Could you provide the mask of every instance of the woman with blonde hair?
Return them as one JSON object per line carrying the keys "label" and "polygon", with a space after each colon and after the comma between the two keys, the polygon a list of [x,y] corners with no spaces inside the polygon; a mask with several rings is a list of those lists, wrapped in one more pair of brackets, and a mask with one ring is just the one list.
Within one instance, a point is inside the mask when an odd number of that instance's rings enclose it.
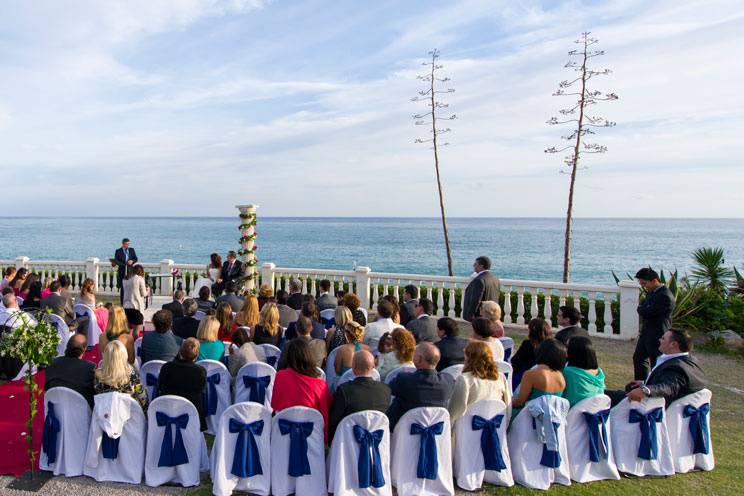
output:
{"label": "woman with blonde hair", "polygon": [[282,336],[281,328],[279,324],[279,312],[276,304],[272,302],[268,302],[263,307],[260,312],[259,324],[255,326],[251,334],[254,344],[270,344],[279,347]]}
{"label": "woman with blonde hair", "polygon": [[380,378],[384,381],[388,373],[394,369],[401,366],[406,365],[414,366],[413,360],[416,344],[415,338],[411,332],[401,327],[396,327],[390,334],[392,342],[392,351],[386,352],[382,352],[385,340],[381,338],[377,363],[377,369],[380,374]]}
{"label": "woman with blonde hair", "polygon": [[237,326],[248,327],[252,329],[258,324],[260,316],[259,315],[259,303],[257,297],[254,295],[247,295],[241,309],[237,314],[235,319]]}
{"label": "woman with blonde hair", "polygon": [[98,344],[99,348],[99,352],[102,356],[109,342],[118,341],[124,345],[127,352],[129,364],[134,364],[135,358],[134,343],[134,339],[130,333],[126,316],[124,309],[119,305],[113,305],[108,313],[108,320],[105,332],[100,335]]}
{"label": "woman with blonde hair", "polygon": [[197,338],[200,342],[200,350],[196,361],[207,359],[220,361],[224,355],[225,351],[224,343],[218,339],[219,334],[220,324],[216,317],[210,315],[204,317],[200,322],[197,332]]}
{"label": "woman with blonde hair", "polygon": [[344,327],[346,343],[339,347],[336,356],[334,366],[337,376],[341,376],[347,371],[351,369],[352,362],[354,353],[361,350],[370,351],[369,345],[361,344],[364,337],[364,327],[352,320]]}
{"label": "woman with blonde hair", "polygon": [[352,311],[347,307],[343,305],[338,305],[335,310],[334,317],[335,325],[328,329],[326,340],[327,349],[329,353],[334,349],[344,344],[345,342],[344,330],[347,324],[353,321]]}
{"label": "woman with blonde hair", "polygon": [[100,394],[114,392],[128,394],[138,402],[146,413],[148,401],[147,395],[139,380],[137,373],[127,360],[127,351],[124,345],[119,341],[115,340],[108,343],[105,347],[99,367],[95,370],[94,387],[94,394]]}
{"label": "woman with blonde hair", "polygon": [[271,301],[274,297],[274,290],[270,284],[262,284],[259,288],[259,295],[257,299],[259,307],[259,310],[262,310],[265,304]]}
{"label": "woman with blonde hair", "polygon": [[42,291],[41,294],[41,298],[43,299],[51,294],[51,290],[50,286],[54,281],[55,280],[53,276],[50,275],[45,278]]}
{"label": "woman with blonde hair", "polygon": [[231,341],[231,337],[233,329],[232,308],[229,303],[223,301],[217,305],[216,314],[215,316],[219,323],[218,339],[222,341]]}
{"label": "woman with blonde hair", "polygon": [[477,401],[489,399],[497,399],[503,401],[507,407],[507,419],[510,415],[512,396],[510,387],[504,375],[499,371],[489,346],[484,341],[471,341],[464,350],[465,358],[463,373],[458,377],[448,408],[453,427],[458,419],[462,417],[469,406]]}
{"label": "woman with blonde hair", "polygon": [[86,278],[83,282],[82,286],[80,290],[80,294],[79,301],[91,307],[91,308],[95,308],[96,302],[96,298],[94,290],[95,282],[90,278]]}
{"label": "woman with blonde hair", "polygon": [[500,306],[497,302],[491,301],[484,301],[481,305],[480,315],[492,323],[492,327],[494,330],[493,338],[500,338],[504,336],[505,332],[503,324],[501,320],[502,316],[502,311]]}

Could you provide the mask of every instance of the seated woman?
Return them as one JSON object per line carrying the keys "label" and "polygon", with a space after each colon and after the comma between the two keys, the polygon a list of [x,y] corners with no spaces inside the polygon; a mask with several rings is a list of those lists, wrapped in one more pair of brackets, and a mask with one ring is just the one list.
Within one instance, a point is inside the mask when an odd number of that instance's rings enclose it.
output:
{"label": "seated woman", "polygon": [[367,319],[364,313],[360,308],[361,304],[361,300],[359,298],[356,294],[349,292],[351,293],[345,293],[343,297],[343,305],[347,307],[351,311],[353,320],[362,326],[367,326]]}
{"label": "seated woman", "polygon": [[215,316],[219,323],[218,339],[222,341],[231,341],[232,331],[233,331],[232,308],[229,303],[223,301],[217,305],[216,314]]}
{"label": "seated woman", "polygon": [[531,368],[535,365],[536,351],[539,345],[546,339],[552,338],[553,334],[549,323],[543,319],[535,318],[528,323],[528,337],[521,344],[518,350],[512,357],[510,362],[513,368],[512,380],[512,384],[515,389],[519,385],[523,373]]}
{"label": "seated woman", "polygon": [[113,305],[109,313],[106,329],[99,337],[99,354],[102,356],[107,346],[110,342],[117,341],[121,342],[125,347],[127,352],[127,359],[129,364],[134,364],[135,360],[134,339],[130,333],[125,311],[120,305]]}
{"label": "seated woman", "polygon": [[279,412],[287,408],[295,406],[305,406],[319,411],[324,418],[324,431],[325,439],[328,440],[328,415],[332,397],[325,381],[320,378],[320,373],[313,364],[308,342],[302,339],[296,339],[289,342],[286,352],[287,362],[287,368],[278,371],[275,378],[271,403],[271,407],[275,412]]}
{"label": "seated woman", "polygon": [[472,321],[473,334],[472,339],[484,342],[490,348],[495,361],[503,361],[505,353],[503,345],[498,338],[494,337],[496,333],[496,327],[493,322],[487,319],[479,317]]}
{"label": "seated woman", "polygon": [[503,324],[501,320],[502,316],[502,311],[500,306],[497,302],[491,301],[484,301],[481,305],[480,313],[482,317],[488,320],[492,323],[494,331],[495,331],[493,337],[497,339],[505,336]]}
{"label": "seated woman", "polygon": [[214,303],[211,298],[211,289],[207,286],[202,286],[199,290],[198,297],[194,299],[197,302],[198,310],[203,312],[207,314],[214,309]]}
{"label": "seated woman", "polygon": [[228,364],[228,368],[232,376],[236,376],[241,367],[246,364],[252,362],[265,362],[265,357],[263,351],[252,342],[248,331],[244,328],[238,328],[232,335],[232,340],[233,346],[231,349]]}
{"label": "seated woman", "polygon": [[340,346],[336,354],[334,366],[337,376],[341,376],[347,371],[351,369],[352,362],[354,353],[361,350],[370,351],[369,345],[361,344],[364,336],[364,327],[354,321],[347,324],[344,330],[346,343]]}
{"label": "seated woman", "polygon": [[334,315],[335,324],[327,330],[326,341],[327,349],[329,354],[334,349],[344,344],[345,344],[345,328],[347,324],[353,320],[352,314],[348,307],[341,305],[336,307]]}
{"label": "seated woman", "polygon": [[378,349],[379,354],[377,358],[377,369],[380,374],[380,379],[384,381],[388,373],[396,368],[405,365],[413,366],[413,356],[415,351],[416,343],[414,336],[411,332],[401,327],[397,327],[389,334],[392,345],[392,351],[384,352],[383,343],[385,335],[380,339],[380,345]]}
{"label": "seated woman", "polygon": [[101,363],[95,372],[94,385],[94,394],[100,394],[114,392],[128,394],[138,402],[146,414],[148,402],[147,395],[134,368],[127,361],[127,351],[124,345],[120,341],[114,340],[107,344],[104,350]]}
{"label": "seated woman", "polygon": [[569,340],[567,348],[567,366],[563,369],[563,373],[566,385],[563,397],[567,399],[572,406],[586,398],[603,394],[605,389],[604,372],[598,366],[596,354],[590,339],[584,336],[575,336]]}
{"label": "seated woman", "polygon": [[50,286],[55,281],[54,277],[50,275],[45,278],[42,291],[41,293],[41,297],[42,299],[51,294],[51,290]]}
{"label": "seated woman", "polygon": [[29,286],[27,294],[25,298],[21,307],[24,310],[36,309],[40,308],[41,302],[42,284],[40,280],[37,280],[32,282]]}
{"label": "seated woman", "polygon": [[279,348],[281,342],[282,334],[279,324],[279,313],[276,304],[272,302],[268,302],[261,308],[259,323],[252,331],[252,339],[255,344],[270,344]]}
{"label": "seated woman", "polygon": [[86,278],[84,281],[80,290],[79,302],[84,304],[94,309],[96,305],[96,298],[94,290],[95,284],[92,278]]}
{"label": "seated woman", "polygon": [[272,301],[274,297],[274,291],[270,284],[262,284],[259,288],[259,295],[257,299],[259,307],[259,310],[262,310],[264,305],[268,302]]}
{"label": "seated woman", "polygon": [[[315,303],[314,299],[302,302],[300,315],[310,319],[312,325],[311,338],[325,340],[326,336],[325,326],[320,321],[319,312]],[[285,333],[285,339],[290,340],[296,338],[298,334],[296,327],[298,322],[294,321],[289,323]],[[312,299],[312,295],[306,295],[308,296]]]}
{"label": "seated woman", "polygon": [[522,377],[517,396],[513,401],[513,418],[515,418],[523,406],[529,401],[545,395],[563,396],[566,384],[562,371],[566,364],[567,354],[565,346],[560,342],[551,338],[542,342],[536,351],[536,367],[525,372]]}
{"label": "seated woman", "polygon": [[384,299],[390,302],[393,306],[393,312],[390,318],[395,324],[400,324],[400,305],[397,298],[393,295],[386,294],[380,299]]}
{"label": "seated woman", "polygon": [[22,288],[28,276],[28,269],[24,268],[19,268],[16,273],[14,277],[9,281],[8,286],[12,288],[16,297],[26,298],[26,294],[22,292]]}
{"label": "seated woman", "polygon": [[203,318],[200,322],[197,332],[197,338],[200,342],[200,350],[196,361],[205,359],[221,361],[225,351],[224,343],[218,339],[219,325],[219,321],[213,316],[210,315]]}
{"label": "seated woman", "polygon": [[260,318],[259,311],[259,303],[257,297],[254,295],[247,295],[241,309],[237,314],[235,319],[236,327],[247,327],[252,330],[258,323]]}
{"label": "seated woman", "polygon": [[465,349],[465,359],[463,372],[456,380],[455,387],[448,406],[451,423],[454,427],[456,421],[463,416],[470,405],[478,401],[490,399],[497,399],[503,401],[507,407],[507,419],[511,412],[511,388],[505,377],[498,369],[490,348],[485,342],[476,340],[469,343]]}

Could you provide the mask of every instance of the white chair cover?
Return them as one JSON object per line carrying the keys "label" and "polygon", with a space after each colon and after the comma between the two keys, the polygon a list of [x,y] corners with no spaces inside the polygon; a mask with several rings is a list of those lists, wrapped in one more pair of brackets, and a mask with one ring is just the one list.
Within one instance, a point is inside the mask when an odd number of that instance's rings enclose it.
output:
{"label": "white chair cover", "polygon": [[[590,454],[590,427],[584,413],[593,414],[604,412],[609,416],[610,398],[604,395],[598,395],[580,401],[570,409],[567,418],[567,439],[571,479],[577,482],[582,483],[608,479],[613,480],[619,480],[620,476],[614,460],[611,437],[611,422],[606,416],[605,429],[601,429],[601,421],[597,418],[597,428],[596,432],[599,436],[596,441],[598,461],[592,461]],[[605,442],[607,447],[605,451]]]}
{"label": "white chair cover", "polygon": [[[293,493],[297,496],[314,496],[327,494],[324,446],[324,421],[322,415],[316,410],[305,407],[298,406],[285,409],[278,413],[272,420],[271,439],[271,487],[273,496],[286,496]],[[290,469],[290,445],[291,433],[282,434],[280,424],[282,420],[291,422],[312,423],[312,433],[306,438],[307,448],[307,460],[309,464],[309,474],[298,476],[289,475]]]}
{"label": "white chair cover", "polygon": [[42,445],[39,460],[39,466],[41,470],[51,471],[56,475],[64,475],[70,477],[82,475],[91,416],[91,411],[88,403],[82,395],[77,392],[65,387],[58,387],[47,390],[44,397],[45,417]]}
{"label": "white chair cover", "polygon": [[512,380],[513,368],[510,363],[503,361],[497,361],[496,363],[499,371],[505,376],[507,384],[509,385],[510,389],[512,389]]}
{"label": "white chair cover", "polygon": [[86,315],[88,318],[87,326],[85,331],[87,339],[87,346],[90,347],[97,346],[101,332],[97,322],[97,320],[94,309],[87,305],[82,303],[78,303],[73,306],[73,311],[78,315]]}
{"label": "white chair cover", "polygon": [[[89,433],[85,461],[84,474],[100,482],[109,481],[136,484],[141,484],[144,470],[145,448],[143,441],[146,437],[147,425],[145,416],[138,402],[127,394],[112,392],[94,396],[95,402]],[[102,446],[104,433],[118,444],[117,452],[114,458],[104,457]],[[108,420],[117,417],[124,422],[122,426],[114,425]]]}
{"label": "white chair cover", "polygon": [[[356,377],[353,370],[349,369],[339,378],[336,383],[336,387],[337,387],[347,382],[353,381]],[[371,372],[373,380],[380,381],[380,374],[376,369],[372,369],[372,372]]]}
{"label": "white chair cover", "polygon": [[[398,496],[438,496],[455,494],[452,474],[451,433],[448,410],[438,407],[422,407],[410,410],[403,415],[396,426],[392,438],[392,457],[391,474],[392,484],[396,487]],[[438,468],[435,479],[419,478],[417,474],[422,435],[411,434],[411,428],[414,423],[426,428],[435,426],[439,422],[443,423],[441,434],[435,435]]]}
{"label": "white chair cover", "polygon": [[134,343],[135,359],[136,364],[137,362],[137,367],[140,368],[142,364],[141,355],[142,337],[138,337],[135,341]]}
{"label": "white chair cover", "polygon": [[[666,411],[668,432],[674,463],[675,472],[682,473],[697,469],[708,471],[713,469],[715,465],[710,429],[710,405],[712,394],[710,390],[705,389],[681,398],[671,403]],[[692,430],[700,433],[696,448]],[[704,411],[699,411],[702,406]],[[687,409],[687,416],[684,415]],[[699,422],[693,422],[699,419]]]}
{"label": "white chair cover", "polygon": [[[227,408],[221,417],[210,459],[210,469],[213,486],[212,491],[215,496],[227,496],[236,490],[244,491],[261,496],[266,496],[270,495],[271,471],[271,447],[270,443],[271,429],[271,411],[258,403],[245,402],[235,404]],[[236,447],[240,438],[242,442],[244,455],[248,452],[251,439],[255,442],[259,458],[257,464],[252,467],[245,467],[235,460]],[[245,431],[231,432],[230,427],[231,419],[243,424],[255,424]],[[248,472],[241,472],[244,468]]]}
{"label": "white chair cover", "polygon": [[384,382],[389,385],[392,381],[398,374],[403,373],[410,373],[415,372],[416,369],[415,366],[409,365],[402,365],[390,371],[386,376]]}
{"label": "white chair cover", "polygon": [[[148,408],[148,425],[145,464],[145,483],[149,486],[158,486],[168,483],[177,483],[186,487],[200,485],[200,470],[208,470],[209,465],[206,442],[204,437],[200,430],[199,416],[195,406],[189,401],[181,397],[170,395],[165,395],[154,399]],[[179,432],[186,454],[185,463],[178,463],[185,460],[174,460],[179,465],[171,466],[158,466],[162,456],[169,454],[167,428],[170,433],[170,440],[175,452],[178,446]],[[158,425],[158,413],[174,419],[184,416],[188,419],[185,427],[179,428],[169,423],[162,425]]]}
{"label": "white chair cover", "polygon": [[[610,417],[612,426],[611,435],[612,447],[618,471],[631,474],[641,477],[649,475],[655,476],[670,475],[674,474],[674,463],[666,424],[665,403],[663,398],[646,398],[640,402],[629,402],[626,398],[611,410]],[[648,460],[639,458],[642,437],[641,430],[642,422],[630,423],[629,418],[631,409],[645,415],[660,408],[661,422],[653,422],[651,428],[656,434],[658,452],[655,459]]]}
{"label": "white chair cover", "polygon": [[148,400],[152,402],[156,394],[157,380],[162,366],[167,362],[160,360],[151,360],[141,365],[140,370],[140,380],[146,391],[148,396]]}
{"label": "white chair cover", "polygon": [[281,354],[281,350],[277,347],[273,345],[267,343],[258,345],[263,351],[266,358],[266,362],[274,368],[277,369],[279,359]]}
{"label": "white chair cover", "polygon": [[[385,414],[377,411],[367,410],[348,415],[339,423],[330,449],[328,461],[329,473],[329,490],[334,496],[379,495],[385,495],[392,496],[392,487],[390,469],[390,444],[389,421]],[[365,453],[370,470],[362,472],[369,478],[363,489],[360,484],[360,477],[359,460],[361,449],[360,443],[355,436],[354,429],[357,425],[370,433],[381,431],[381,438],[377,446],[380,464],[379,469],[383,480],[376,481],[371,472],[377,467],[373,454],[373,446]]]}
{"label": "white chair cover", "polygon": [[[201,360],[196,363],[206,370],[207,382],[204,393],[204,407],[206,416],[207,428],[207,434],[216,435],[222,413],[231,405],[232,394],[231,393],[231,384],[232,378],[225,365],[221,362],[214,360]],[[216,409],[210,415],[209,404],[210,401],[215,401]],[[211,392],[216,392],[216,400],[211,399]]]}
{"label": "white chair cover", "polygon": [[316,369],[320,375],[320,379],[324,380],[324,381],[326,380],[326,376],[325,372],[322,368],[318,367],[316,367]]}
{"label": "white chair cover", "polygon": [[[514,481],[511,471],[511,463],[508,450],[506,433],[509,421],[505,403],[500,400],[483,400],[472,404],[454,426],[454,471],[458,486],[464,490],[473,491],[480,489],[485,481],[496,485],[510,487],[514,485]],[[478,429],[473,429],[473,420],[476,415],[489,422],[496,417],[497,431],[501,449],[500,454],[504,467],[500,470],[491,469],[486,471],[482,440],[484,435],[488,434],[486,427],[482,426]],[[501,416],[500,425],[497,416]]]}
{"label": "white chair cover", "polygon": [[546,490],[554,483],[566,485],[571,485],[567,441],[566,443],[566,422],[564,417],[557,430],[559,449],[560,465],[555,468],[543,466],[541,462],[545,446],[538,438],[537,430],[533,426],[533,418],[527,407],[532,403],[541,400],[547,402],[551,411],[558,412],[564,409],[568,412],[568,401],[560,397],[547,395],[528,402],[513,420],[509,430],[507,439],[513,477],[515,482],[528,488]]}
{"label": "white chair cover", "polygon": [[[265,388],[264,405],[271,411],[271,404],[272,394],[276,371],[272,366],[262,362],[250,362],[242,366],[237,373],[235,380],[235,394],[234,403],[248,402],[250,400],[252,388],[245,386],[245,382],[242,377],[244,376],[253,377],[270,377],[269,385]],[[254,394],[258,394],[257,390]]]}
{"label": "white chair cover", "polygon": [[464,364],[457,364],[455,365],[449,366],[442,370],[442,373],[446,373],[449,374],[455,381],[462,373],[462,371],[464,367]]}
{"label": "white chair cover", "polygon": [[206,315],[205,311],[197,310],[194,315],[194,318],[199,321],[201,321]]}
{"label": "white chair cover", "polygon": [[499,338],[499,339],[504,349],[504,361],[505,361],[510,363],[511,357],[513,356],[514,344],[515,344],[513,339],[506,336]]}
{"label": "white chair cover", "polygon": [[64,320],[58,315],[50,313],[44,315],[57,330],[60,340],[57,347],[57,356],[63,356],[69,339],[74,333],[70,331],[68,326]]}
{"label": "white chair cover", "polygon": [[319,316],[321,319],[325,319],[329,320],[334,319],[334,323],[335,321],[335,309],[333,308],[329,308],[331,309],[327,309],[320,311]]}
{"label": "white chair cover", "polygon": [[335,368],[335,359],[339,348],[337,347],[332,350],[327,356],[325,368],[326,382],[330,390],[334,391],[336,386],[336,382],[337,378]]}

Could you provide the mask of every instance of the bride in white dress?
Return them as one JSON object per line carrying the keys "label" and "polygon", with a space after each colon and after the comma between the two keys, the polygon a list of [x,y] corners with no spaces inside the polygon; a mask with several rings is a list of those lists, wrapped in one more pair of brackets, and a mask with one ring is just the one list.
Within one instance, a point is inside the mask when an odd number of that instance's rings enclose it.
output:
{"label": "bride in white dress", "polygon": [[199,291],[204,286],[211,288],[213,284],[221,281],[222,259],[217,253],[212,253],[210,256],[210,262],[207,268],[206,277],[203,276],[196,281],[190,293],[190,297],[194,298],[198,297]]}

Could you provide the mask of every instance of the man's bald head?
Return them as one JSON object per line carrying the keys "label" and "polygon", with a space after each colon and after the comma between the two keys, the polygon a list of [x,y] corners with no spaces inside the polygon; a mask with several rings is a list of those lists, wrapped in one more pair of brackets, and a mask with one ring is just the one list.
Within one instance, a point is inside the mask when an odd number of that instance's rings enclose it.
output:
{"label": "man's bald head", "polygon": [[440,359],[440,353],[438,348],[432,343],[428,342],[424,342],[417,345],[414,357],[414,365],[420,369],[435,369]]}
{"label": "man's bald head", "polygon": [[368,351],[364,350],[360,350],[353,355],[352,368],[354,375],[358,377],[361,376],[370,377],[375,366],[373,355]]}
{"label": "man's bald head", "polygon": [[17,300],[15,294],[11,293],[10,293],[3,295],[3,304],[5,308],[16,308],[18,307]]}
{"label": "man's bald head", "polygon": [[84,353],[85,353],[87,345],[87,340],[85,335],[77,333],[70,337],[67,343],[65,353],[65,357],[76,358],[81,358]]}

